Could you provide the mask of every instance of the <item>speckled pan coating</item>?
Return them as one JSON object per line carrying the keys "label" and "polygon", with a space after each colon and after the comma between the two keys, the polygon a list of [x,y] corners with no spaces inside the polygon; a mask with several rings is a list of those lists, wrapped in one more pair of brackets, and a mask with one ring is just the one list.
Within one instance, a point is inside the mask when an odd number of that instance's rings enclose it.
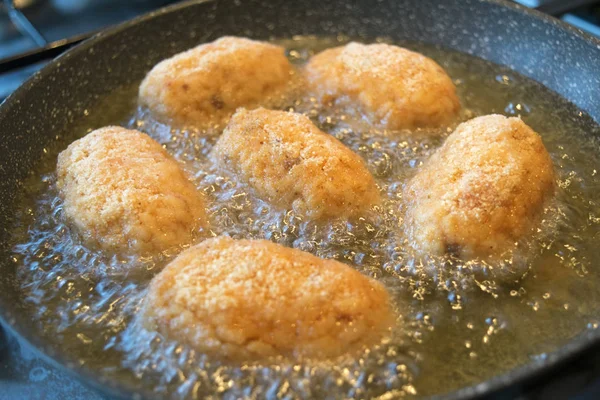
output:
{"label": "speckled pan coating", "polygon": [[[305,34],[332,35],[341,33],[354,37],[386,36],[394,39],[423,41],[454,49],[505,65],[544,84],[565,97],[600,122],[600,42],[558,21],[499,0],[390,0],[353,2],[312,0],[289,2],[285,0],[224,0],[220,1],[195,1],[179,4],[108,31],[79,46],[48,66],[17,90],[0,108],[0,228],[0,269],[0,316],[22,337],[62,364],[105,392],[130,399],[139,388],[125,382],[108,382],[96,371],[74,367],[76,360],[68,358],[30,327],[30,319],[16,286],[15,266],[9,259],[7,238],[21,181],[63,133],[72,131],[74,124],[84,118],[98,100],[119,87],[139,81],[160,60],[198,44],[226,35],[238,35],[261,39]],[[451,394],[446,398],[471,398],[528,380],[557,366],[567,358],[583,352],[592,353],[592,346],[600,347],[600,330],[591,330],[541,363],[528,365],[486,382]]]}

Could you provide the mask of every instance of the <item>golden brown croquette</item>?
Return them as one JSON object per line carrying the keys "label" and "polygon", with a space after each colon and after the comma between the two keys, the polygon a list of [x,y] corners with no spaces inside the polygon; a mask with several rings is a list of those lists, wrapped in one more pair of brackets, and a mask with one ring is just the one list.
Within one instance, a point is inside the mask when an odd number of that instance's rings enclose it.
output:
{"label": "golden brown croquette", "polygon": [[147,75],[141,84],[139,91],[140,104],[149,108],[157,119],[179,126],[191,126],[203,128],[224,122],[239,107],[273,106],[281,101],[288,89],[293,73],[293,68],[287,59],[282,47],[264,42],[236,37],[224,37],[210,43],[203,44],[165,60],[156,65]]}
{"label": "golden brown croquette", "polygon": [[425,254],[442,254],[449,252],[464,258],[481,257],[493,257],[512,248],[517,241],[531,230],[536,217],[540,215],[545,200],[552,196],[555,186],[554,170],[551,159],[539,135],[518,118],[509,118],[499,115],[490,115],[473,119],[458,126],[445,143],[425,164],[407,186],[406,193],[408,208],[406,224],[412,245]]}
{"label": "golden brown croquette", "polygon": [[375,126],[386,129],[412,129],[422,127],[437,127],[450,124],[460,110],[460,105],[453,82],[443,69],[433,60],[418,53],[396,46],[385,44],[374,44],[366,45],[353,42],[344,46],[328,49],[312,57],[304,70],[310,91],[324,104],[332,102],[346,108],[358,108],[359,112]]}
{"label": "golden brown croquette", "polygon": [[260,109],[251,110],[239,109],[231,119],[224,132],[211,152],[210,157],[214,162],[236,174],[238,178],[251,186],[261,198],[283,208],[292,209],[312,219],[321,219],[356,216],[365,212],[380,201],[378,189],[362,158],[353,152],[332,136],[320,131],[307,117],[295,113]]}
{"label": "golden brown croquette", "polygon": [[64,202],[63,208],[66,218],[79,232],[86,242],[94,244],[105,250],[144,254],[162,251],[174,246],[190,243],[196,229],[206,224],[204,200],[178,164],[159,144],[143,133],[114,126],[96,130],[74,142],[59,155],[57,166],[57,185]]}
{"label": "golden brown croquette", "polygon": [[170,339],[180,341],[202,352],[235,360],[254,360],[276,355],[319,358],[334,357],[376,342],[387,332],[393,319],[388,293],[382,285],[340,262],[322,259],[302,251],[285,247],[265,240],[236,240],[226,237],[217,237],[205,241],[183,252],[152,280],[138,320],[149,330],[157,330]]}

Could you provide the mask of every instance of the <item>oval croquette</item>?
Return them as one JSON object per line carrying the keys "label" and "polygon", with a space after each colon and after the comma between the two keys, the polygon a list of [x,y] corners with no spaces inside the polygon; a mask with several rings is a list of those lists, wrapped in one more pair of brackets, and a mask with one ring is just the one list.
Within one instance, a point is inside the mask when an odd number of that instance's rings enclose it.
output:
{"label": "oval croquette", "polygon": [[293,73],[293,68],[285,56],[283,48],[269,43],[236,37],[223,37],[213,42],[201,45],[176,55],[157,64],[147,75],[141,84],[139,91],[139,101],[141,105],[148,107],[158,120],[180,126],[190,126],[204,128],[223,122],[239,107],[273,106],[281,101],[288,89]]}
{"label": "oval croquette", "polygon": [[157,330],[170,339],[182,342],[202,352],[236,360],[253,360],[279,355],[294,357],[334,357],[379,341],[391,325],[393,318],[388,294],[382,285],[338,261],[321,259],[308,253],[263,240],[236,240],[226,237],[217,237],[205,241],[183,252],[155,277],[151,283],[139,316],[141,324],[149,330]]}
{"label": "oval croquette", "polygon": [[332,136],[321,131],[304,115],[287,112],[261,109],[250,110],[240,109],[234,114],[224,132],[211,152],[210,157],[215,163],[236,174],[238,178],[251,186],[261,198],[283,208],[292,209],[315,220],[360,215],[379,202],[379,192],[374,180],[361,157],[353,152]]}
{"label": "oval croquette", "polygon": [[162,251],[174,246],[191,243],[195,230],[206,223],[204,200],[178,164],[159,144],[143,133],[114,126],[99,129],[74,142],[59,155],[57,166],[57,186],[64,201],[63,209],[67,219],[79,232],[85,241],[106,250],[143,254]]}
{"label": "oval croquette", "polygon": [[499,115],[490,115],[473,119],[458,126],[445,143],[425,164],[408,185],[405,192],[408,206],[406,224],[412,245],[424,254],[437,254],[452,253],[463,258],[492,257],[512,248],[518,240],[530,231],[534,222],[543,209],[544,201],[553,195],[555,184],[554,171],[551,159],[539,135],[518,118],[509,118]]}
{"label": "oval croquette", "polygon": [[352,42],[344,46],[328,49],[312,57],[306,66],[304,72],[311,92],[324,104],[332,102],[346,108],[358,108],[359,112],[372,124],[382,129],[411,129],[423,127],[439,127],[451,123],[460,109],[460,105],[453,82],[443,69],[433,60],[418,53],[396,46],[385,44],[374,44],[366,45]]}

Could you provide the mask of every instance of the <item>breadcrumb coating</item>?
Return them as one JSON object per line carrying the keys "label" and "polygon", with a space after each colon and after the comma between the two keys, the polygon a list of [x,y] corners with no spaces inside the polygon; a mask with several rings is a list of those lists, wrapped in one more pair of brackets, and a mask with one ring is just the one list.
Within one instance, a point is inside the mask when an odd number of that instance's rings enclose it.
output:
{"label": "breadcrumb coating", "polygon": [[81,234],[85,241],[106,250],[140,254],[159,252],[178,245],[191,243],[196,229],[206,224],[205,206],[203,198],[174,159],[156,142],[144,133],[115,126],[108,126],[94,131],[74,142],[59,155],[57,166],[57,185],[64,202],[63,209],[67,219]]}
{"label": "breadcrumb coating", "polygon": [[333,102],[346,108],[358,107],[361,113],[374,125],[381,128],[394,130],[444,126],[452,122],[460,109],[460,105],[453,82],[443,69],[433,60],[420,54],[397,46],[385,44],[375,44],[365,45],[353,42],[344,46],[328,49],[312,57],[304,70],[310,90],[323,104]]}
{"label": "breadcrumb coating", "polygon": [[393,317],[388,293],[382,285],[340,262],[318,258],[308,253],[286,247],[264,240],[236,240],[226,237],[217,237],[205,241],[183,252],[152,280],[140,314],[141,322],[147,329],[157,330],[170,339],[182,342],[202,352],[233,360],[254,360],[280,355],[294,357],[324,358],[337,356],[376,342],[389,330]]}
{"label": "breadcrumb coating", "polygon": [[542,212],[544,202],[554,194],[555,179],[552,161],[539,135],[518,118],[509,118],[499,115],[490,115],[473,119],[458,126],[454,132],[408,184],[405,192],[408,205],[406,224],[413,246],[425,254],[437,254],[452,253],[464,258],[483,257],[494,257],[512,248],[519,239],[530,232],[537,218]]}
{"label": "breadcrumb coating", "polygon": [[235,173],[239,179],[247,183],[265,200],[284,208],[290,208],[314,220],[361,215],[380,201],[379,192],[374,180],[361,157],[354,153],[335,138],[319,130],[305,115],[287,112],[261,109],[249,110],[241,109],[236,112],[210,154],[210,158],[217,164]]}
{"label": "breadcrumb coating", "polygon": [[253,108],[259,105],[274,106],[280,102],[289,88],[294,69],[286,57],[282,47],[267,43],[238,37],[224,37],[210,43],[203,44],[165,60],[156,65],[147,75],[141,84],[139,91],[139,103],[149,108],[157,118],[165,122],[180,126],[191,126],[203,128],[224,122],[239,106]]}

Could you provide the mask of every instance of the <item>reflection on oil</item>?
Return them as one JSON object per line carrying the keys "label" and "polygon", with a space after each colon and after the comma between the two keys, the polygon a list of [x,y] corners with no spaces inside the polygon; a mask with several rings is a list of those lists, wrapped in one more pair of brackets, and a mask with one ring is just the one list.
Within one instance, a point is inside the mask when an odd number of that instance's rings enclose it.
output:
{"label": "reflection on oil", "polygon": [[[20,284],[42,333],[86,366],[174,398],[201,397],[208,392],[230,397],[246,396],[357,397],[436,394],[473,384],[527,362],[538,361],[584,329],[597,329],[600,310],[600,272],[593,268],[598,261],[597,244],[600,237],[600,205],[596,197],[600,188],[597,126],[583,113],[537,84],[518,75],[469,56],[409,43],[410,47],[431,56],[443,66],[455,81],[464,108],[462,119],[493,112],[519,116],[541,135],[556,167],[559,188],[557,199],[549,205],[539,232],[527,241],[532,253],[524,273],[502,284],[496,279],[493,266],[483,269],[477,260],[465,262],[449,257],[420,261],[404,244],[402,225],[402,187],[452,130],[444,129],[436,134],[376,131],[340,112],[320,109],[310,98],[296,101],[286,107],[305,114],[365,159],[385,199],[383,205],[354,224],[337,221],[321,228],[291,211],[279,210],[256,198],[250,190],[210,167],[205,157],[216,141],[216,134],[173,130],[152,120],[145,111],[135,109],[136,87],[126,88],[104,101],[49,153],[38,174],[29,181],[15,233],[14,261],[18,264]],[[63,223],[61,203],[56,196],[54,169],[57,152],[83,133],[99,126],[116,123],[138,128],[162,143],[193,174],[195,183],[206,195],[214,235],[225,234],[238,238],[264,238],[324,257],[338,259],[383,282],[393,295],[401,315],[396,336],[355,359],[344,357],[328,362],[277,360],[266,364],[227,365],[130,324],[150,279],[174,254],[145,259],[103,254],[84,248]],[[280,42],[288,48],[289,58],[301,65],[313,51],[339,44],[338,39],[297,38]]]}

